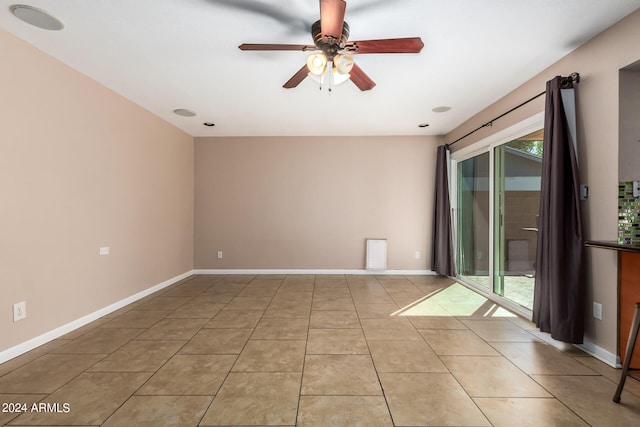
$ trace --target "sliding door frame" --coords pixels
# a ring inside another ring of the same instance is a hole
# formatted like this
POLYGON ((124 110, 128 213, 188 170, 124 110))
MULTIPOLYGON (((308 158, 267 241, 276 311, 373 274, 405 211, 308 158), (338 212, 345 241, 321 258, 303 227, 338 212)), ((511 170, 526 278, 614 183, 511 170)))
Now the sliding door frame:
POLYGON ((494 149, 499 146, 541 129, 544 127, 544 112, 539 113, 468 146, 451 153, 450 158, 450 186, 452 219, 456 264, 458 255, 458 178, 457 169, 460 162, 488 152, 489 156, 489 255, 489 272, 490 290, 469 281, 457 273, 457 279, 462 283, 488 298, 502 305, 512 311, 531 320, 532 314, 530 310, 494 293, 495 279, 495 253, 494 249, 495 217, 495 166, 494 149))

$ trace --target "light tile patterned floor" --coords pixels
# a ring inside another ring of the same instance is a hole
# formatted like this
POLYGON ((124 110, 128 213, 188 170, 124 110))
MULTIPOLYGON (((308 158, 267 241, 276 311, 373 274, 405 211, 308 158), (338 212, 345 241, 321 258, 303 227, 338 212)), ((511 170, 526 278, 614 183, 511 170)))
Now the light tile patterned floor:
POLYGON ((629 379, 619 406, 611 401, 620 372, 576 349, 563 352, 537 339, 533 325, 447 278, 434 276, 306 275, 223 275, 195 276, 137 302, 0 366, 0 401, 6 411, 11 403, 24 403, 29 410, 25 413, 0 412, 0 425, 165 426, 485 426, 640 426, 640 383, 629 379), (46 412, 31 411, 32 403, 51 403, 46 412))

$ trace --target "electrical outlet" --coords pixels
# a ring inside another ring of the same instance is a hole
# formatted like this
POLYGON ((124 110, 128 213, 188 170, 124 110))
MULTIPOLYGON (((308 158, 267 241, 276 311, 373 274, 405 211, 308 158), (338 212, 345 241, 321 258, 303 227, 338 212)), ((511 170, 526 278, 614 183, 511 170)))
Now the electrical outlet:
POLYGON ((217 254, 217 258, 219 259, 223 259, 223 253, 222 251, 218 251, 217 254))
POLYGON ((416 251, 415 254, 415 259, 419 259, 421 258, 421 254, 420 251, 416 251))
POLYGON ((16 322, 25 318, 26 318, 26 303, 27 302, 23 301, 18 303, 13 304, 13 318, 14 322, 16 322))
POLYGON ((593 302, 593 316, 595 319, 602 320, 602 304, 595 302, 593 302))
POLYGON ((99 250, 99 255, 108 255, 110 252, 110 248, 108 247, 100 247, 99 250))
POLYGON ((580 188, 580 200, 587 200, 589 196, 589 188, 588 186, 583 184, 584 185, 580 185, 579 190, 580 188))

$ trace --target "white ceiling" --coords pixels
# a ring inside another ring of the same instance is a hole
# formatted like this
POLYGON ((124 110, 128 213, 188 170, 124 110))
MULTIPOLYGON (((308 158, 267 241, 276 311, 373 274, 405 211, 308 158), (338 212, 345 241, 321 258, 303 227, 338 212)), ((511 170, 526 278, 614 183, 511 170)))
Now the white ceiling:
POLYGON ((356 62, 378 84, 374 89, 363 93, 349 81, 330 92, 318 90, 317 83, 307 77, 296 89, 285 89, 281 87, 307 60, 304 52, 242 52, 236 47, 242 43, 280 43, 313 44, 307 26, 319 18, 319 0, 0 0, 0 26, 194 136, 357 135, 440 135, 446 133, 640 6, 640 0, 347 0, 346 20, 351 28, 350 40, 358 40, 420 36, 425 46, 420 54, 357 55, 356 62), (64 22, 65 28, 57 33, 29 26, 12 15, 8 7, 18 1, 47 10, 64 22), (178 108, 195 110, 197 117, 179 117, 171 112, 178 108), (448 113, 433 113, 433 107, 452 106, 448 113), (215 122, 215 127, 204 127, 203 122, 215 122), (429 123, 429 128, 418 128, 420 123, 429 123))

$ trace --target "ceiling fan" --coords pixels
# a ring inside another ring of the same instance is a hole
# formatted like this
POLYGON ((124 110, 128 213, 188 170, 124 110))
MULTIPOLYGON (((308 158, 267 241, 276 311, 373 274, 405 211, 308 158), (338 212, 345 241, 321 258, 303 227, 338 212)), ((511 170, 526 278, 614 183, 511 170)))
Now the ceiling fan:
POLYGON ((320 19, 311 26, 311 33, 314 45, 288 44, 240 44, 239 49, 249 51, 300 51, 312 53, 307 59, 307 63, 282 86, 287 89, 296 87, 309 75, 320 82, 321 86, 327 82, 330 91, 333 84, 338 84, 350 79, 360 90, 365 91, 373 88, 376 84, 353 60, 353 54, 396 53, 419 53, 424 45, 419 37, 353 41, 348 41, 349 33, 349 25, 344 21, 346 6, 346 0, 320 0, 320 19))

